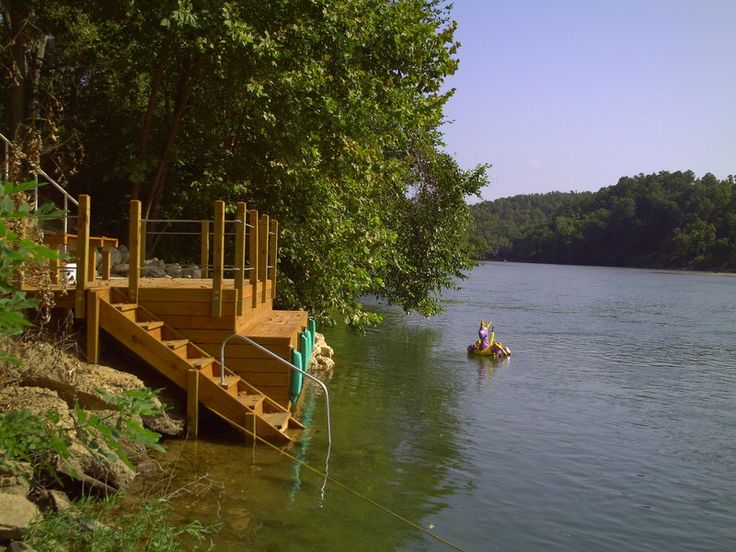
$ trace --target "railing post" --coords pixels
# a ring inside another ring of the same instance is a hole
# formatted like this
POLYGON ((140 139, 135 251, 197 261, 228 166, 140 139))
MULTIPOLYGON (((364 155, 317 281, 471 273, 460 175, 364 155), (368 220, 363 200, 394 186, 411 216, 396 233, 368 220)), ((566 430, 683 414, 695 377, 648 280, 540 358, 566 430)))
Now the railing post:
POLYGON ((212 305, 212 316, 217 317, 222 317, 222 295, 223 283, 224 261, 224 231, 225 209, 224 201, 220 200, 215 202, 215 209, 213 247, 213 262, 212 305))
POLYGON ((111 250, 107 247, 102 250, 102 260, 101 267, 100 271, 102 280, 110 280, 111 276, 111 250))
POLYGON ((257 294, 259 277, 259 257, 258 253, 259 243, 259 234, 258 230, 259 224, 259 216, 257 210, 250 210, 250 224, 249 257, 250 277, 250 283, 252 286, 252 307, 255 308, 258 304, 258 298, 257 294))
POLYGON ((87 310, 86 331, 86 351, 88 363, 98 364, 99 352, 99 335, 100 313, 100 297, 97 292, 91 291, 87 299, 86 312, 87 310))
POLYGON ((234 286, 236 290, 236 315, 241 316, 243 313, 243 303, 245 270, 245 257, 246 211, 246 203, 239 201, 236 205, 235 242, 235 265, 234 286))
POLYGON ((271 280, 271 299, 275 299, 276 289, 276 281, 278 257, 278 220, 271 220, 270 227, 269 259, 268 265, 270 266, 269 273, 269 277, 271 280))
POLYGON ((201 278, 209 278, 209 224, 210 224, 208 220, 201 220, 201 251, 200 256, 201 278))
POLYGON ((76 245, 77 253, 75 308, 75 314, 76 318, 82 319, 86 317, 85 306, 86 308, 86 299, 85 295, 88 278, 88 274, 89 266, 88 262, 89 250, 90 196, 82 193, 79 198, 77 225, 77 241, 76 245))
POLYGON ((186 428, 188 437, 192 437, 196 439, 198 434, 199 390, 199 371, 195 369, 189 369, 187 377, 187 423, 186 428))
POLYGON ((261 302, 265 304, 267 297, 267 291, 266 287, 268 274, 269 242, 269 218, 267 214, 261 214, 259 221, 259 277, 262 283, 261 296, 262 294, 261 302))
POLYGON ((138 303, 140 280, 141 256, 140 240, 141 236, 141 200, 132 200, 130 204, 129 239, 129 272, 128 276, 129 282, 128 296, 131 303, 138 303))

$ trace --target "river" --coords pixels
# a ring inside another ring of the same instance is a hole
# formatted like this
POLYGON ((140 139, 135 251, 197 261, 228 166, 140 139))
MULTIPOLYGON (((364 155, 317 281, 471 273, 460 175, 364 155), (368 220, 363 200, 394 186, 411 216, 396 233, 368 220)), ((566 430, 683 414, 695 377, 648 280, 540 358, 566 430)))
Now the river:
MULTIPOLYGON (((453 548, 410 524, 414 523, 467 551, 730 551, 736 549, 736 276, 647 270, 486 262, 472 271, 460 290, 446 293, 446 312, 429 320, 384 308, 385 324, 359 338, 341 326, 324 331, 336 353, 337 367, 329 381, 333 438, 328 481, 265 447, 250 448, 219 435, 202 438, 198 443, 169 442, 169 454, 161 461, 178 467, 168 489, 182 489, 174 499, 178 519, 223 523, 215 539, 215 551, 439 551, 453 548), (513 349, 513 357, 500 362, 466 356, 465 347, 476 338, 479 319, 493 319, 497 338, 513 349)), ((327 449, 324 398, 318 390, 308 390, 303 410, 308 427, 292 454, 322 470, 327 449)))

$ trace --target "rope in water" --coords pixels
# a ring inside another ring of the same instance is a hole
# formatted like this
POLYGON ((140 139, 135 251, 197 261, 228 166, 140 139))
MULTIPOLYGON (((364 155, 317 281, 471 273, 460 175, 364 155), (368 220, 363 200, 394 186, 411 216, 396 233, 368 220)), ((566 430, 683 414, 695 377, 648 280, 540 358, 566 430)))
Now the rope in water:
POLYGON ((466 552, 462 548, 449 540, 434 532, 404 517, 398 513, 353 489, 314 467, 299 459, 261 437, 254 432, 229 419, 222 414, 208 406, 209 410, 237 429, 251 436, 256 440, 265 444, 303 467, 324 478, 332 483, 374 506, 394 517, 404 523, 427 535, 437 541, 459 552, 466 552))

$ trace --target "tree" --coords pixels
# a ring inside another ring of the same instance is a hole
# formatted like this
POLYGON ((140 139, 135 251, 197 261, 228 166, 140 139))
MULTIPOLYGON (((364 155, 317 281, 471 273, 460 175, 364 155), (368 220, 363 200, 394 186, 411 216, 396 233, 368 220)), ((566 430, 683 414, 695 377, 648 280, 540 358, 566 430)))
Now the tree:
POLYGON ((192 1, 139 2, 50 0, 45 10, 65 13, 65 24, 47 23, 57 29, 47 49, 42 79, 64 106, 64 117, 57 119, 59 134, 78 136, 86 154, 71 182, 72 191, 91 194, 101 231, 124 236, 124 200, 142 197, 149 218, 209 216, 213 199, 241 200, 281 221, 279 305, 307 309, 324 320, 339 314, 356 323, 368 322, 358 298, 372 292, 407 309, 428 313, 436 311, 438 290, 452 282, 470 262, 466 251, 467 207, 462 199, 485 184, 485 168, 462 171, 444 151, 439 132, 443 107, 452 92, 442 90, 443 80, 457 69, 455 27, 443 0, 372 0, 192 1))

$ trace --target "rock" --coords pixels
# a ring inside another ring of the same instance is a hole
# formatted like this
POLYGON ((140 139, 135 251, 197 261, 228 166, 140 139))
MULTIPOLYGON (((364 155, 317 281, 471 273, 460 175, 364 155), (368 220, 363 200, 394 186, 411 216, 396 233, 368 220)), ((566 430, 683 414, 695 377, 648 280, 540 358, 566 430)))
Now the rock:
POLYGON ((182 272, 182 268, 180 264, 176 263, 169 263, 171 264, 166 264, 164 268, 166 275, 176 278, 181 277, 182 272))
POLYGON ((156 258, 152 258, 145 261, 144 265, 141 268, 141 274, 143 277, 154 278, 160 278, 166 276, 165 267, 165 262, 156 258))
POLYGON ((186 265, 182 267, 181 277, 186 278, 200 279, 202 275, 200 267, 194 264, 189 264, 191 265, 186 265))
POLYGON ((127 274, 129 270, 129 264, 127 263, 122 263, 118 264, 113 264, 111 268, 111 273, 117 275, 127 275, 127 274))
POLYGON ((172 417, 165 413, 158 416, 144 416, 142 417, 145 427, 163 435, 171 436, 173 437, 182 435, 184 433, 185 425, 185 420, 172 417))
POLYGON ((23 542, 14 541, 7 547, 6 552, 35 552, 35 550, 29 545, 23 542))
POLYGON ((52 508, 57 511, 63 511, 67 509, 71 506, 71 502, 65 493, 59 490, 48 490, 47 493, 47 497, 52 508))
POLYGON ((123 263, 123 255, 119 249, 111 246, 110 251, 110 262, 112 267, 119 265, 123 263))
POLYGON ((5 461, 9 468, 7 472, 0 473, 0 493, 14 494, 25 497, 30 491, 30 482, 33 476, 33 469, 30 463, 17 461, 5 461))
POLYGON ((34 519, 40 516, 40 512, 37 506, 24 497, 12 494, 0 493, 0 504, 2 504, 0 511, 0 540, 7 540, 20 539, 23 533, 34 519))

